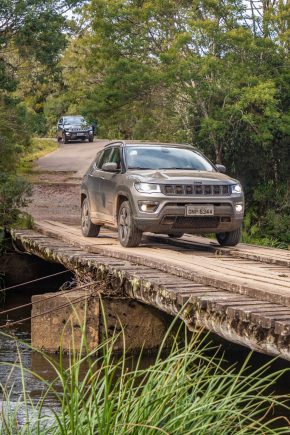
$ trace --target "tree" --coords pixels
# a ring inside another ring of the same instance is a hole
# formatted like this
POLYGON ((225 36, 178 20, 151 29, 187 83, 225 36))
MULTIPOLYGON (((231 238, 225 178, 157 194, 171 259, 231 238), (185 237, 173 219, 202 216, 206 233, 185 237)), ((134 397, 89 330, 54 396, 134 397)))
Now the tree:
POLYGON ((264 232, 267 225, 265 218, 268 207, 286 216, 289 211, 290 112, 289 39, 289 2, 226 0, 222 2, 207 0, 188 1, 156 0, 92 0, 82 11, 83 26, 81 32, 73 37, 61 61, 64 83, 63 94, 55 100, 52 95, 49 105, 56 101, 62 102, 69 111, 77 109, 89 117, 99 117, 102 136, 159 140, 188 141, 197 146, 218 163, 225 163, 231 175, 241 179, 245 187, 249 207, 260 222, 264 232), (271 201, 267 193, 270 189, 272 193, 271 201))
MULTIPOLYGON (((60 54, 66 44, 67 19, 65 14, 68 9, 82 2, 75 0, 25 0, 21 1, 11 0, 2 0, 0 4, 0 174, 0 227, 8 225, 16 219, 18 206, 23 204, 24 198, 29 191, 26 183, 15 175, 19 157, 29 145, 31 130, 31 118, 23 100, 18 98, 23 95, 18 86, 25 76, 29 76, 29 80, 39 83, 52 74, 56 72, 60 54)), ((30 87, 30 96, 33 93, 30 87)))

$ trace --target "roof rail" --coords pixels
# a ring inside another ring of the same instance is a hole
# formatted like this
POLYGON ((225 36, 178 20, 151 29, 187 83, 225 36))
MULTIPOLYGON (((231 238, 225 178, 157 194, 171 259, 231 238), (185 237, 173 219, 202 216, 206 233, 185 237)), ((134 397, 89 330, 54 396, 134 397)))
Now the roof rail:
POLYGON ((130 141, 129 143, 123 140, 116 140, 106 144, 104 147, 105 148, 112 145, 117 144, 122 144, 123 146, 128 145, 136 145, 136 146, 140 145, 140 146, 148 144, 153 145, 153 146, 156 145, 167 146, 165 145, 172 146, 182 146, 182 145, 191 147, 192 148, 197 151, 200 151, 196 147, 189 143, 176 143, 156 142, 147 140, 134 142, 135 141, 130 141))
POLYGON ((104 147, 105 148, 111 145, 116 144, 123 144, 123 145, 125 144, 124 141, 120 140, 116 141, 115 141, 107 143, 104 147))
POLYGON ((159 146, 157 145, 162 145, 166 146, 166 145, 170 146, 175 145, 180 146, 185 145, 183 146, 188 146, 192 147, 193 145, 189 143, 167 142, 157 142, 150 140, 141 140, 143 141, 137 140, 139 141, 130 140, 129 142, 125 141, 119 141, 125 145, 137 145, 135 146, 141 145, 139 146, 146 145, 153 145, 159 146))

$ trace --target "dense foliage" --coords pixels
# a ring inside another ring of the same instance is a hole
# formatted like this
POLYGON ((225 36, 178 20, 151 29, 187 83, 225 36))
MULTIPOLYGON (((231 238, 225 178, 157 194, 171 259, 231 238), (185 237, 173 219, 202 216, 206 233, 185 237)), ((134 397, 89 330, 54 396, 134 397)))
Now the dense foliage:
POLYGON ((65 47, 67 38, 64 32, 67 27, 67 20, 63 14, 71 7, 80 2, 76 0, 25 0, 21 1, 13 0, 0 0, 0 7, 0 228, 9 226, 18 217, 19 207, 25 204, 25 197, 29 192, 29 188, 25 180, 16 175, 16 170, 20 156, 28 150, 30 143, 30 137, 33 131, 45 132, 45 121, 43 115, 42 105, 47 95, 51 93, 51 82, 55 81, 58 73, 58 65, 60 53, 65 47))
POLYGON ((80 17, 78 34, 73 37, 61 60, 63 87, 62 92, 49 97, 44 110, 49 120, 54 123, 60 113, 80 111, 91 119, 98 118, 102 137, 113 137, 175 141, 188 141, 204 151, 215 161, 225 163, 230 174, 241 180, 245 188, 248 202, 247 227, 253 236, 277 239, 286 244, 290 242, 290 180, 290 68, 289 50, 290 46, 290 2, 226 0, 222 2, 207 0, 190 1, 186 0, 129 0, 92 0, 84 8, 80 17))

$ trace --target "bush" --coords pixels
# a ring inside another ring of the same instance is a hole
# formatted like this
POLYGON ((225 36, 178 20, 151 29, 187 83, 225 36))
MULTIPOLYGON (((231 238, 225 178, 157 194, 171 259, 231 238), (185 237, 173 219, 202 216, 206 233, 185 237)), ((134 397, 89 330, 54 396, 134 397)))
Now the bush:
POLYGON ((20 213, 20 208, 27 204, 27 197, 31 194, 31 189, 27 181, 16 175, 18 165, 20 158, 27 150, 30 144, 30 132, 27 112, 24 106, 18 103, 16 99, 9 98, 0 94, 0 228, 7 228, 13 224, 18 218, 20 213))
POLYGON ((23 178, 15 175, 4 174, 0 174, 0 227, 4 228, 8 228, 19 219, 21 212, 20 208, 25 207, 28 201, 28 198, 31 194, 31 187, 29 183, 23 178))
POLYGON ((30 144, 30 131, 27 117, 27 113, 25 109, 22 105, 18 105, 16 100, 1 96, 0 93, 0 173, 14 173, 21 155, 30 144))

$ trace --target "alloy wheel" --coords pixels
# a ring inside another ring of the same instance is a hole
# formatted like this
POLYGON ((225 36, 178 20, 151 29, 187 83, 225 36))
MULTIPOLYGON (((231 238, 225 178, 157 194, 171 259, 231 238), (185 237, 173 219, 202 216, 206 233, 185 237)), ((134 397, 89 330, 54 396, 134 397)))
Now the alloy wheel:
POLYGON ((130 220, 128 213, 128 210, 124 207, 123 207, 120 212, 120 218, 119 222, 120 228, 120 236, 122 240, 125 240, 127 238, 129 230, 130 220))
POLYGON ((84 201, 82 209, 82 220, 81 218, 82 227, 85 231, 85 229, 88 230, 89 226, 90 217, 89 210, 88 206, 87 201, 84 201))

